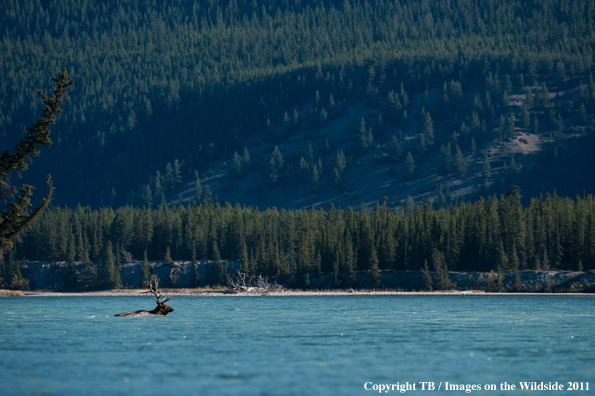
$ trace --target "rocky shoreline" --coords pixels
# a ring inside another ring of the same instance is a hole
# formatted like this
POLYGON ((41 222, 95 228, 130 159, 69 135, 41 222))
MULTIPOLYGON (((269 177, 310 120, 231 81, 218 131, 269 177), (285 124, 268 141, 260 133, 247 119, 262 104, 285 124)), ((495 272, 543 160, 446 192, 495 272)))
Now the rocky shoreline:
MULTIPOLYGON (((461 291, 435 292, 402 292, 380 291, 299 291, 291 290, 284 292, 279 292, 262 294, 256 293, 238 293, 212 292, 191 292, 180 290, 182 291, 167 291, 168 295, 178 296, 199 297, 259 297, 312 296, 423 296, 532 296, 582 296, 595 297, 594 293, 541 293, 501 292, 461 291)), ((139 291, 108 291, 86 292, 73 292, 69 293, 65 292, 39 291, 41 292, 24 292, 21 296, 30 297, 142 297, 147 297, 146 293, 139 291)))
MULTIPOLYGON (((522 286, 520 294, 533 293, 595 293, 595 274, 590 272, 523 271, 519 275, 522 286)), ((68 265, 64 262, 22 262, 22 273, 32 291, 36 290, 59 291, 64 290, 63 276, 68 265)), ((414 271, 381 271, 380 276, 384 291, 377 291, 373 294, 388 293, 394 294, 425 291, 423 273, 414 271)), ((161 262, 151 262, 152 272, 160 278, 160 287, 170 289, 190 289, 190 277, 191 261, 182 261, 169 266, 161 262)), ((456 291, 486 291, 490 273, 480 272, 450 272, 450 280, 456 283, 456 291)), ((121 265, 121 278, 124 290, 141 288, 141 261, 133 261, 121 265)), ((324 293, 341 294, 340 290, 331 292, 334 278, 332 274, 309 275, 309 289, 324 293)), ((367 272, 357 273, 351 288, 360 291, 352 293, 344 292, 345 294, 370 293, 367 272)), ((507 293, 514 292, 515 273, 504 273, 501 291, 507 293)), ((202 287, 206 286, 208 261, 198 261, 198 268, 202 287)), ((239 267, 239 261, 228 261, 230 273, 239 267)), ((80 275, 83 265, 77 262, 76 267, 80 275)), ((279 281, 285 287, 291 289, 292 285, 279 281)), ((310 290, 307 295, 314 295, 310 290)), ((117 295, 123 295, 118 290, 117 295)))

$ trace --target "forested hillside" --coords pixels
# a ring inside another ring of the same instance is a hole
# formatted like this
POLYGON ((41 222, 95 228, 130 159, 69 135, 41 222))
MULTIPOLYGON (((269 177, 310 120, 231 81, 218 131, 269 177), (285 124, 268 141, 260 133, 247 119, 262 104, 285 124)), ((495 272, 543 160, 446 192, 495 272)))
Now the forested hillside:
POLYGON ((402 194, 391 193, 389 204, 401 205, 405 194, 449 202, 448 189, 463 184, 460 194, 507 191, 513 178, 529 196, 556 188, 573 195, 593 187, 580 182, 592 172, 588 166, 566 167, 570 155, 589 165, 587 150, 592 144, 595 83, 592 79, 595 1, 445 1, 257 1, 108 1, 104 2, 12 0, 0 3, 0 142, 10 148, 41 108, 33 92, 50 88, 47 77, 65 66, 77 84, 64 105, 65 111, 53 135, 54 147, 43 152, 30 171, 39 185, 48 173, 55 175, 55 204, 154 206, 181 200, 233 200, 256 185, 261 194, 255 192, 248 202, 264 205, 286 201, 283 197, 298 194, 303 200, 293 208, 332 200, 343 195, 342 206, 384 195, 378 187, 400 178, 391 191, 409 188, 420 180, 426 180, 402 194), (385 168, 367 187, 365 176, 376 164, 385 168), (218 186, 204 181, 219 175, 230 180, 218 186), (545 178, 539 169, 546 163, 557 178, 545 178), (283 186, 287 180, 305 187, 294 191, 283 186), (523 154, 537 153, 538 166, 523 154), (192 183, 193 191, 185 192, 184 183, 192 183))

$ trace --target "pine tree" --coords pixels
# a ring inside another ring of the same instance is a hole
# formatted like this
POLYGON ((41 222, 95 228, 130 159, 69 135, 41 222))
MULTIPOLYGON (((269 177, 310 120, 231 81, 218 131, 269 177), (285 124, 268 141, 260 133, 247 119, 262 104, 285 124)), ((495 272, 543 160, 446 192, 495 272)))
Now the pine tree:
POLYGON ((74 233, 70 233, 68 246, 67 261, 69 263, 74 263, 76 259, 76 246, 75 237, 74 233))
POLYGON ((509 114, 506 121, 506 138, 510 138, 514 137, 515 133, 515 121, 514 116, 511 112, 509 114))
POLYGON ((502 292, 503 291, 504 279, 504 274, 502 270, 502 266, 498 266, 497 279, 497 290, 498 292, 502 292))
POLYGON ((339 282, 344 289, 351 286, 355 280, 356 275, 354 270, 355 264, 355 255, 354 253, 352 239, 347 229, 345 229, 343 237, 344 243, 342 257, 342 259, 339 264, 339 282))
POLYGON ((422 103, 421 103, 423 107, 427 107, 431 100, 431 97, 430 97, 428 85, 426 85, 426 88, 423 95, 422 99, 422 103))
POLYGON ((173 169, 172 182, 172 187, 175 188, 182 182, 182 171, 183 161, 181 162, 176 158, 174 161, 173 169))
POLYGON ((408 108, 409 104, 409 101, 408 96, 404 88, 404 86, 402 82, 401 83, 400 90, 400 94, 402 99, 404 108, 408 108))
POLYGON ((434 134, 433 123, 429 111, 424 111, 422 108, 422 127, 421 132, 425 139, 426 143, 428 147, 433 147, 435 138, 434 134))
POLYGON ((496 290, 496 288, 494 284, 496 280, 496 274, 492 269, 486 280, 486 286, 485 291, 488 292, 492 292, 496 290))
POLYGON ((317 186, 320 178, 320 173, 316 164, 312 167, 312 170, 310 176, 310 181, 312 186, 317 186))
POLYGON ((454 160, 452 156, 450 141, 446 145, 442 145, 440 148, 440 153, 441 170, 446 173, 451 173, 453 168, 454 160))
POLYGON ((83 267, 81 272, 81 276, 79 281, 79 285, 85 290, 89 290, 98 287, 99 282, 93 265, 87 256, 83 262, 83 267))
POLYGON ((195 197, 196 203, 200 203, 203 197, 203 190, 200 179, 198 175, 198 172, 196 172, 195 175, 196 178, 194 190, 195 190, 195 197))
POLYGON ((220 252, 217 241, 215 240, 213 240, 212 247, 212 260, 215 262, 219 262, 221 261, 221 257, 220 252))
POLYGON ((190 287, 192 288, 196 288, 200 287, 200 280, 197 263, 194 259, 191 264, 190 279, 190 287))
POLYGON ((499 119, 498 128, 498 137, 500 140, 504 140, 506 137, 506 130, 505 119, 503 115, 501 115, 499 119))
POLYGON ((578 112, 579 120, 581 123, 585 124, 587 120, 587 116, 586 109, 584 103, 581 103, 580 107, 578 112))
POLYGON ((278 180, 278 176, 276 167, 275 162, 273 158, 271 158, 269 162, 269 167, 270 171, 269 175, 269 179, 272 184, 276 184, 278 180))
POLYGON ((403 149, 401 145, 401 140, 398 135, 393 135, 391 141, 388 145, 388 152, 389 158, 390 158, 395 161, 399 160, 402 157, 403 153, 403 149))
POLYGON ((324 167, 321 159, 319 156, 319 158, 316 165, 320 176, 321 178, 324 173, 324 167))
POLYGON ((398 118, 400 115, 402 109, 402 105, 398 94, 391 90, 388 94, 388 113, 390 117, 394 120, 398 120, 398 118))
POLYGON ((522 107, 521 117, 522 127, 527 131, 529 130, 530 126, 530 114, 526 105, 522 107))
POLYGON ((281 152, 278 147, 276 145, 271 156, 275 163, 275 166, 279 169, 281 169, 283 167, 284 161, 283 156, 281 152))
POLYGON ((246 276, 250 276, 250 270, 248 252, 246 243, 244 242, 242 246, 241 256, 240 261, 240 272, 246 275, 246 276))
POLYGON ((538 93, 536 102, 537 106, 541 108, 549 106, 550 102, 549 101, 549 92, 544 81, 538 93))
POLYGON ((435 274, 433 285, 436 290, 450 290, 455 288, 457 286, 449 279, 449 271, 445 261, 445 258, 443 253, 436 249, 433 254, 432 258, 435 274))
POLYGON ((448 94, 448 89, 446 81, 445 81, 443 85, 442 92, 442 105, 444 113, 446 113, 450 110, 450 106, 451 102, 449 97, 448 94))
POLYGON ((15 252, 13 248, 10 252, 9 260, 6 271, 6 276, 9 289, 18 290, 22 290, 26 288, 28 284, 26 280, 22 277, 21 267, 20 263, 15 259, 15 252))
POLYGON ((426 291, 433 291, 433 286, 432 288, 433 283, 432 276, 429 271, 427 260, 424 260, 424 265, 422 269, 422 273, 424 282, 424 287, 426 291))
POLYGON ((275 146, 269 162, 270 173, 269 177, 272 183, 276 185, 278 178, 278 173, 281 169, 284 163, 283 156, 277 145, 275 146))
POLYGON ((151 188, 149 184, 146 184, 144 189, 142 191, 141 201, 144 206, 150 209, 153 203, 153 196, 151 188))
POLYGON ((519 260, 516 249, 516 245, 513 241, 513 244, 511 256, 509 264, 509 269, 511 272, 515 272, 515 273, 519 271, 519 260))
POLYGON ((467 169, 466 162, 460 149, 458 145, 456 145, 455 149, 455 153, 454 166, 457 172, 459 178, 463 179, 466 175, 467 169))
POLYGON ((510 100, 507 92, 506 91, 503 93, 502 102, 502 106, 505 110, 506 109, 510 106, 510 100))
POLYGON ((166 250, 163 261, 165 265, 170 266, 170 267, 174 265, 174 263, 172 259, 170 251, 170 247, 168 246, 166 249, 166 250))
POLYGON ((329 109, 331 116, 333 115, 335 107, 335 103, 334 98, 332 94, 332 92, 329 96, 329 109))
POLYGON ((299 115, 297 109, 294 108, 292 115, 292 125, 294 129, 298 129, 297 128, 299 124, 299 115))
POLYGON ((363 150, 366 150, 371 149, 374 143, 374 137, 372 132, 372 128, 370 127, 366 129, 366 125, 364 119, 362 118, 361 120, 359 132, 359 136, 360 146, 363 150))
POLYGON ((236 175, 240 175, 242 173, 243 165, 242 158, 238 155, 237 151, 234 151, 234 153, 232 157, 232 173, 236 175))
POLYGON ((113 246, 110 240, 106 243, 103 255, 99 276, 99 280, 102 288, 107 289, 112 289, 116 287, 115 280, 115 274, 114 272, 115 260, 113 252, 113 246))
POLYGON ((217 242, 215 239, 212 246, 212 256, 213 260, 209 265, 209 275, 208 273, 209 282, 208 283, 212 286, 224 286, 229 283, 229 279, 228 268, 227 264, 222 262, 220 253, 217 242))
POLYGON ((307 272, 304 279, 304 285, 303 289, 306 290, 310 289, 310 284, 309 275, 307 272))
POLYGON ((267 135, 270 136, 274 136, 275 132, 275 129, 269 117, 267 120, 265 124, 265 130, 267 131, 267 135))
POLYGON ((373 246, 370 252, 370 254, 368 265, 368 281, 369 287, 373 289, 377 289, 382 287, 382 282, 381 282, 379 266, 378 267, 379 262, 376 250, 373 246))
POLYGON ((336 157, 335 164, 341 173, 345 170, 346 166, 346 160, 343 150, 339 150, 336 157))
POLYGON ((149 286, 149 280, 151 275, 152 269, 147 257, 147 252, 145 249, 144 253, 144 257, 143 262, 141 269, 141 287, 144 288, 148 288, 149 286))
POLYGON ((126 253, 124 249, 120 247, 119 242, 116 245, 116 250, 114 266, 114 288, 118 289, 122 288, 121 271, 121 263, 124 259, 126 253))
POLYGON ((242 158, 242 169, 245 173, 247 171, 250 165, 250 159, 251 159, 249 151, 245 146, 244 151, 242 158))
POLYGON ((413 178, 413 177, 415 174, 415 162, 411 153, 409 151, 406 157, 406 161, 405 162, 409 178, 413 178))
POLYGON ((323 108, 322 108, 319 115, 319 120, 320 124, 324 126, 327 122, 328 120, 328 116, 327 111, 323 108))
POLYGON ((510 262, 510 271, 512 271, 513 272, 515 276, 514 285, 513 284, 514 291, 520 292, 523 289, 521 280, 520 279, 519 264, 519 260, 516 249, 516 245, 514 242, 513 245, 510 262))
POLYGON ((171 164, 172 163, 167 163, 166 168, 166 170, 163 177, 163 184, 165 189, 173 189, 174 187, 174 170, 171 164))

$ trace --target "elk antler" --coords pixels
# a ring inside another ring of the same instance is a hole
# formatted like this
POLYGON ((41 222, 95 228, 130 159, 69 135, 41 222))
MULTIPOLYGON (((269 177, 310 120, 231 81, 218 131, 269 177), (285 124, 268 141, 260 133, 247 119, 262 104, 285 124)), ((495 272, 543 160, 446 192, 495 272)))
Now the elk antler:
POLYGON ((161 300, 162 293, 158 290, 158 283, 156 279, 155 281, 155 285, 153 288, 153 284, 151 279, 149 282, 149 288, 150 290, 146 293, 151 293, 155 295, 157 303, 159 304, 164 303, 170 300, 172 296, 168 296, 165 300, 161 300))

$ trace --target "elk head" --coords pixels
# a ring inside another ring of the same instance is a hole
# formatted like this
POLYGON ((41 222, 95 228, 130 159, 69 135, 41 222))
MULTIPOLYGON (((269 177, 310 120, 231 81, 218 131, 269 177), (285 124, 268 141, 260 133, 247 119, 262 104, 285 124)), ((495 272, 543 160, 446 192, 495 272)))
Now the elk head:
POLYGON ((150 313, 157 315, 166 315, 174 310, 173 308, 165 304, 165 303, 171 299, 171 296, 169 296, 163 300, 161 299, 162 293, 158 289, 158 283, 155 278, 154 287, 152 279, 149 283, 149 288, 150 290, 146 293, 151 293, 155 295, 156 299, 157 307, 150 313))

